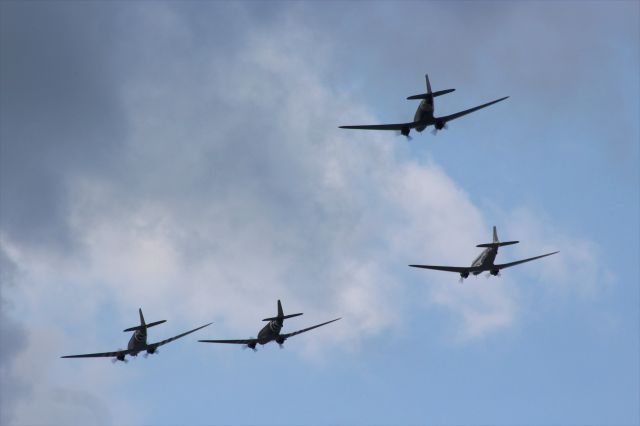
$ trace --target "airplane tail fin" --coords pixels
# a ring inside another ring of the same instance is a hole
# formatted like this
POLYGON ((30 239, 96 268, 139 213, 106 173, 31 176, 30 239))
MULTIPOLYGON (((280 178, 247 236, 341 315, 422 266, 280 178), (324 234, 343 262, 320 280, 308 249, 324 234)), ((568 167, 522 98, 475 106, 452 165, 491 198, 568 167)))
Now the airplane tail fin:
POLYGON ((267 321, 282 320, 302 315, 302 313, 300 313, 285 315, 284 314, 281 302, 279 299, 277 303, 278 307, 278 316, 276 317, 271 317, 263 319, 263 321, 267 321))
POLYGON ((139 308, 140 326, 144 327, 145 326, 146 326, 145 320, 142 312, 141 308, 139 308))
POLYGON ((491 243, 480 244, 476 246, 481 248, 496 247, 494 248, 515 244, 520 242, 518 241, 500 242, 497 235, 497 231, 496 226, 493 226, 493 242, 491 243))
POLYGON ((122 330, 125 332, 135 331, 140 330, 146 330, 146 329, 163 323, 167 321, 166 320, 162 320, 154 322, 147 324, 144 319, 143 313, 142 312, 140 308, 139 311, 140 321, 140 325, 122 330))

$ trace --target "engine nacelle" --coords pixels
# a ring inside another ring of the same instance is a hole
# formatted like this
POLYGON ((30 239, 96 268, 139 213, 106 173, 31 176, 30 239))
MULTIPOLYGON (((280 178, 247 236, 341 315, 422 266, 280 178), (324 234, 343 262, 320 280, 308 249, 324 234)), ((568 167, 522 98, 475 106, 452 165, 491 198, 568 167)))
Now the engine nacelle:
POLYGON ((149 354, 155 354, 157 350, 157 348, 153 347, 149 347, 151 348, 148 348, 146 352, 149 354))
POLYGON ((462 279, 464 279, 468 278, 469 274, 469 272, 461 272, 460 275, 462 279))
POLYGON ((125 359, 125 354, 120 354, 122 355, 117 355, 116 358, 118 361, 123 361, 124 363, 125 359))
POLYGON ((285 341, 285 339, 281 337, 278 337, 274 340, 280 345, 282 345, 285 341))
POLYGON ((401 132, 401 135, 408 137, 411 129, 408 127, 403 127, 400 132, 401 132))
POLYGON ((435 124, 434 122, 434 127, 438 130, 442 130, 445 126, 446 123, 445 122, 440 120, 436 120, 435 124))
POLYGON ((249 344, 248 342, 247 347, 253 350, 257 349, 256 348, 256 343, 254 342, 250 343, 249 344))
POLYGON ((492 270, 491 269, 490 274, 494 276, 498 276, 499 274, 499 270, 492 270))

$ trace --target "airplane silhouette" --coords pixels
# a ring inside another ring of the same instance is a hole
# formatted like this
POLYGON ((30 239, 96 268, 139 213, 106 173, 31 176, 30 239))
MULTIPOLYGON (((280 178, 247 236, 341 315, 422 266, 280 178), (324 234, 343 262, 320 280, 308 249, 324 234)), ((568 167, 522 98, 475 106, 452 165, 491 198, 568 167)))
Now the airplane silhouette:
POLYGON ((139 308, 140 325, 125 329, 124 332, 134 332, 128 343, 127 349, 110 352, 93 353, 89 354, 63 356, 60 358, 79 358, 102 357, 114 357, 114 362, 119 361, 126 362, 125 358, 127 355, 136 357, 139 352, 146 351, 145 355, 157 353, 157 349, 161 346, 199 330, 211 324, 209 323, 189 331, 159 342, 147 344, 147 329, 163 323, 167 320, 162 320, 146 324, 142 311, 139 308))
POLYGON ((493 264, 497 255, 499 247, 518 243, 518 241, 499 242, 495 225, 493 228, 493 243, 480 244, 476 246, 485 249, 473 262, 469 267, 436 266, 428 265, 408 265, 412 267, 451 272, 455 272, 460 274, 460 282, 471 274, 476 276, 484 272, 488 271, 491 275, 495 276, 499 275, 500 270, 558 253, 558 251, 504 264, 493 264))
POLYGON ((405 123, 369 125, 357 125, 339 126, 340 128, 345 129, 380 130, 393 130, 398 131, 404 136, 410 139, 409 135, 411 129, 421 132, 429 126, 434 126, 433 133, 435 135, 437 131, 447 127, 448 122, 496 103, 505 100, 508 96, 456 113, 450 115, 439 117, 434 117, 434 98, 454 91, 456 89, 449 89, 432 92, 428 75, 425 75, 427 92, 423 94, 409 96, 407 100, 422 99, 414 116, 414 121, 405 123))
POLYGON ((277 305, 278 312, 277 316, 263 319, 263 321, 268 321, 268 324, 263 327, 259 332, 257 338, 229 340, 199 340, 199 342, 212 343, 241 344, 256 351, 256 344, 264 345, 272 341, 276 341, 282 348, 285 341, 291 337, 311 330, 336 321, 342 318, 338 318, 300 330, 294 332, 282 334, 280 332, 283 326, 284 319, 286 319, 302 315, 302 313, 284 315, 283 308, 279 299, 277 305))

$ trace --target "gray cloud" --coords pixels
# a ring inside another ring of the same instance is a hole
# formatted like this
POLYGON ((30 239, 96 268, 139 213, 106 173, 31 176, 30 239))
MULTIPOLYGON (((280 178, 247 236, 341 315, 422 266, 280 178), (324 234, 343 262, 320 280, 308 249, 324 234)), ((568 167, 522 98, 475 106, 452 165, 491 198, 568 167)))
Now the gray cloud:
POLYGON ((13 368, 14 358, 27 347, 26 329, 6 313, 11 309, 10 302, 6 299, 5 294, 14 284, 17 271, 16 265, 9 259, 4 249, 0 245, 0 342, 3 342, 0 346, 0 424, 6 425, 11 423, 15 402, 27 395, 29 388, 17 377, 13 368))
MULTIPOLYGON (((3 125, 0 242, 12 262, 30 271, 29 298, 34 317, 60 320, 59 333, 95 316, 95 305, 115 302, 117 313, 131 313, 143 301, 153 312, 183 312, 185 321, 222 316, 217 334, 252 331, 256 320, 247 314, 270 309, 277 297, 313 318, 347 312, 350 328, 339 327, 302 347, 310 354, 319 354, 318 341, 328 348, 347 339, 362 340, 402 323, 403 307, 411 303, 398 288, 408 256, 432 258, 470 253, 475 243, 484 240, 484 219, 467 195, 437 165, 412 163, 405 145, 390 145, 387 136, 344 133, 335 128, 345 117, 373 121, 373 114, 350 97, 368 90, 373 100, 373 80, 385 80, 391 72, 414 89, 415 68, 428 68, 452 81, 465 74, 471 88, 483 66, 472 54, 458 59, 453 70, 449 64, 466 40, 450 41, 428 26, 428 45, 419 40, 402 49, 404 32, 397 34, 387 19, 391 5, 372 10, 382 24, 375 36, 381 47, 357 65, 361 38, 371 34, 364 19, 339 23, 344 39, 338 41, 321 29, 332 15, 317 14, 318 26, 300 24, 308 5, 267 17, 238 5, 216 5, 210 9, 166 3, 126 5, 36 6, 31 4, 3 6, 2 82, 15 80, 15 86, 1 91, 3 125), (353 84, 334 78, 348 66, 361 67, 365 85, 348 96, 343 85, 353 84)), ((442 306, 459 318, 465 337, 478 338, 511 325, 517 312, 512 293, 499 283, 490 289, 426 291, 427 304, 442 306)), ((69 405, 102 419, 110 416, 100 401, 76 388, 65 386, 66 392, 51 405, 45 404, 49 391, 33 395, 44 415, 50 413, 62 423, 74 418, 58 406, 69 405)), ((467 19, 446 8, 441 15, 452 21, 467 19)), ((32 339, 27 349, 33 361, 41 359, 32 339)), ((406 9, 407 19, 420 20, 406 9)), ((49 382, 51 392, 61 386, 49 382)))
POLYGON ((0 166, 0 188, 2 195, 0 206, 0 222, 3 231, 11 237, 34 245, 72 243, 66 221, 69 198, 67 183, 77 173, 90 174, 113 170, 115 158, 121 145, 125 121, 112 89, 116 83, 111 57, 116 18, 112 7, 93 4, 3 2, 2 7, 2 24, 0 73, 2 83, 0 100, 2 124, 0 166), (87 13, 93 19, 84 19, 87 13))

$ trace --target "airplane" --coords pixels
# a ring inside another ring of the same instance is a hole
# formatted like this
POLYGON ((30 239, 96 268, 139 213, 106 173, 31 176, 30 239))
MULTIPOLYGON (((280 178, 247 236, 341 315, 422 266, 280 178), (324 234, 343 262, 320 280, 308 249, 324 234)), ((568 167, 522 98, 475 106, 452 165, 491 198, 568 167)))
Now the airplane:
POLYGON ((423 94, 409 96, 407 100, 421 100, 414 116, 414 121, 405 123, 370 125, 360 125, 338 126, 343 129, 385 130, 393 130, 398 131, 404 136, 410 139, 410 130, 414 128, 417 132, 421 132, 428 126, 433 125, 434 128, 432 132, 434 135, 440 130, 447 127, 448 122, 496 103, 505 100, 508 96, 483 104, 479 106, 446 116, 438 117, 434 116, 434 98, 454 91, 456 89, 449 89, 432 92, 428 75, 425 75, 427 92, 423 94))
POLYGON ((499 276, 500 270, 527 262, 538 259, 558 253, 558 251, 541 255, 534 257, 503 264, 493 264, 498 252, 499 247, 518 243, 518 241, 499 242, 495 225, 493 228, 493 243, 478 244, 477 247, 486 248, 473 262, 470 267, 457 267, 443 266, 421 265, 408 265, 411 267, 428 269, 442 271, 455 272, 460 274, 460 283, 471 274, 476 276, 487 271, 494 276, 499 276))
POLYGON ((140 325, 125 329, 124 332, 134 332, 128 343, 127 349, 110 352, 63 356, 60 358, 79 358, 102 357, 113 357, 113 362, 120 361, 127 362, 126 355, 136 357, 139 352, 146 351, 145 358, 150 354, 158 353, 157 348, 161 346, 199 330, 210 325, 211 323, 206 324, 197 328, 162 341, 150 344, 147 343, 147 329, 163 323, 167 320, 162 320, 146 324, 141 308, 139 309, 140 325))
POLYGON ((246 345, 244 346, 250 348, 254 351, 257 351, 256 344, 264 345, 272 341, 276 341, 282 349, 285 341, 291 337, 311 330, 336 321, 342 318, 338 318, 294 332, 282 334, 280 332, 283 326, 283 320, 302 315, 302 313, 284 315, 283 308, 279 299, 277 305, 278 312, 277 316, 263 319, 263 321, 268 321, 268 324, 263 327, 259 332, 257 338, 230 340, 199 340, 199 342, 214 343, 239 344, 246 345))

